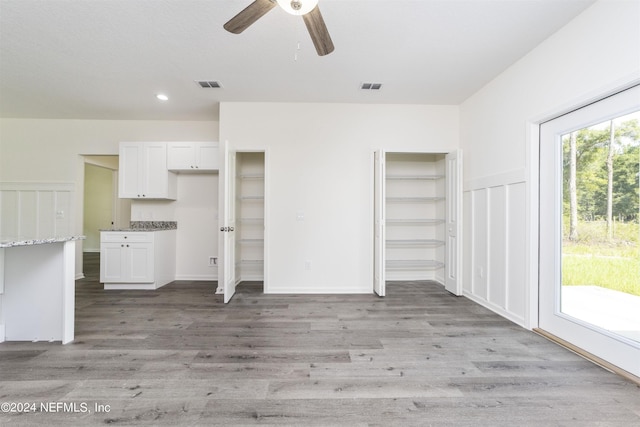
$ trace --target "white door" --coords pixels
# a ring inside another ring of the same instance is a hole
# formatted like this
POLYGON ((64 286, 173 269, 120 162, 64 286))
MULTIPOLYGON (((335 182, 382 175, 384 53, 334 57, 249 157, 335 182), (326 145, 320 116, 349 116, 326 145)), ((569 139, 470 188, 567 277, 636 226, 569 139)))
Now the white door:
POLYGON ((375 152, 374 157, 374 259, 374 292, 381 297, 385 295, 386 289, 385 280, 385 152, 381 150, 375 152))
MULTIPOLYGON (((636 151, 640 141, 629 133, 616 137, 616 126, 624 125, 625 119, 634 114, 640 121, 640 86, 632 88, 540 125, 539 219, 539 327, 544 330, 636 376, 640 376, 640 296, 616 289, 625 278, 638 284, 640 277, 632 272, 637 269, 638 243, 632 248, 634 238, 607 236, 603 214, 607 209, 594 210, 598 204, 607 203, 607 178, 590 181, 590 176, 602 176, 607 156, 613 158, 614 177, 629 176, 623 167, 623 153, 635 144, 636 151), (594 185, 600 191, 585 204, 585 200, 594 185), (615 250, 622 239, 622 251, 615 250)), ((616 231, 636 227, 638 223, 627 219, 615 210, 619 204, 613 202, 616 231)), ((637 188, 627 193, 629 198, 638 197, 637 188)), ((637 178, 637 165, 635 171, 630 170, 632 181, 637 178)))
POLYGON ((462 233, 462 152, 459 150, 446 155, 446 225, 445 262, 445 289, 455 295, 462 295, 461 269, 462 261, 461 257, 462 251, 461 241, 462 233))
POLYGON ((224 297, 224 302, 228 303, 234 294, 236 285, 235 276, 235 173, 236 158, 235 152, 228 149, 228 142, 224 141, 220 146, 220 150, 219 189, 219 228, 220 232, 219 243, 219 263, 218 280, 222 285, 224 297))

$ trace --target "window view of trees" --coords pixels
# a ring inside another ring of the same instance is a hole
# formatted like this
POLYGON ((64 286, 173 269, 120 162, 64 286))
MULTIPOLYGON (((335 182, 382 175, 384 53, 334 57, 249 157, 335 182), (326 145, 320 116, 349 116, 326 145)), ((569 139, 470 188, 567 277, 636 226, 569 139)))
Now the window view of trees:
POLYGON ((640 252, 639 248, 640 226, 640 111, 632 114, 563 135, 563 260, 562 269, 563 285, 596 285, 640 296, 640 252))

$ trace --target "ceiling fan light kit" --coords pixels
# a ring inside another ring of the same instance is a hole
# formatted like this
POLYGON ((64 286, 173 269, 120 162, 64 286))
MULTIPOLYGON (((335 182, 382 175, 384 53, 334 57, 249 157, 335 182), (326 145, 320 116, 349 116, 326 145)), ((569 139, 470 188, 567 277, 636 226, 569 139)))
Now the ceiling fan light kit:
POLYGON ((304 15, 312 11, 318 4, 318 0, 277 0, 278 5, 287 12, 293 15, 304 15))
POLYGON ((333 52, 334 46, 320 11, 318 4, 318 0, 255 0, 239 13, 224 24, 224 28, 228 31, 235 34, 239 34, 250 26, 272 9, 278 4, 283 9, 290 14, 295 15, 302 16, 315 48, 319 56, 323 56, 333 52))

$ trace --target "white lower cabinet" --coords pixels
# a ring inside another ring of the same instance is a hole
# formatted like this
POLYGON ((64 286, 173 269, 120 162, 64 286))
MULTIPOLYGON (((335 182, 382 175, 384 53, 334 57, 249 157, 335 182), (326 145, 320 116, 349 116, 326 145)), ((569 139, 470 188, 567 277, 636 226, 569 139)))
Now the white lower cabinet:
POLYGON ((104 289, 156 289, 170 282, 175 280, 175 230, 165 230, 161 231, 133 231, 129 232, 113 231, 101 231, 100 260, 100 280, 104 285, 104 289))

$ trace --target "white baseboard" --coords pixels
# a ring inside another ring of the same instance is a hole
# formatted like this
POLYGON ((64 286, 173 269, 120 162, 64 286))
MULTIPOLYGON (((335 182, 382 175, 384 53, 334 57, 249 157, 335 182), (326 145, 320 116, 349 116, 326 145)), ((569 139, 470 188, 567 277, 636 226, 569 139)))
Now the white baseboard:
POLYGON ((210 275, 177 275, 175 279, 177 281, 217 281, 218 279, 217 274, 212 274, 210 275))
POLYGON ((347 285, 343 286, 338 286, 334 285, 303 287, 294 285, 273 287, 266 288, 264 293, 273 294, 370 294, 374 292, 372 286, 362 287, 355 287, 347 285))
POLYGON ((156 288, 155 283, 138 283, 134 284, 130 283, 104 283, 104 290, 155 290, 156 288))

